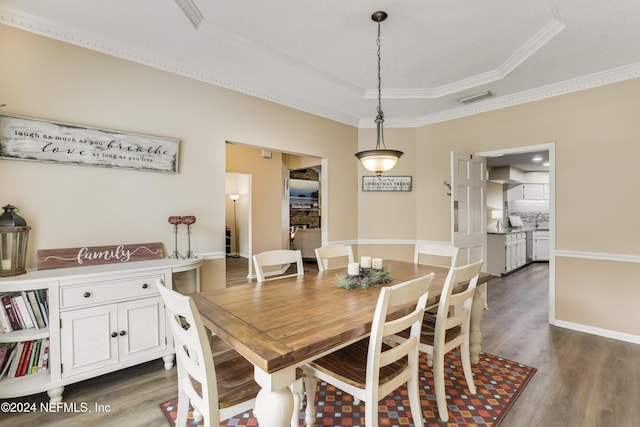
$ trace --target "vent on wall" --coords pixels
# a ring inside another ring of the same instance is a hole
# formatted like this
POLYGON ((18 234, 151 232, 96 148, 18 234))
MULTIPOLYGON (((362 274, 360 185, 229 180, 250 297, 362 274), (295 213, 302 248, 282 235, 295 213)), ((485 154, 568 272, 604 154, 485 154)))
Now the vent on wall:
POLYGON ((489 91, 485 91, 476 94, 461 98, 459 98, 456 100, 464 104, 467 104, 479 101, 488 98, 494 97, 495 95, 493 92, 489 91))

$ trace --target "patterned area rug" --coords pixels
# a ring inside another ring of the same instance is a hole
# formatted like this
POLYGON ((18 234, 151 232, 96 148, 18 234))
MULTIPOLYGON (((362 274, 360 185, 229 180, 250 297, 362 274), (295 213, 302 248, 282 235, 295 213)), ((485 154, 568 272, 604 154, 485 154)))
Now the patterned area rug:
MULTIPOLYGON (((477 395, 469 395, 460 361, 457 352, 446 356, 445 378, 449 411, 449 420, 446 424, 437 417, 437 407, 431 370, 426 363, 426 356, 421 354, 421 400, 425 425, 431 427, 482 426, 497 427, 536 371, 534 368, 486 353, 481 353, 479 363, 473 366, 474 377, 477 390, 477 395)), ((316 400, 316 409, 317 413, 316 426, 364 426, 364 403, 354 406, 352 397, 323 382, 319 382, 316 400)), ((413 426, 406 389, 402 387, 379 402, 380 412, 380 425, 395 427, 413 426)), ((251 411, 224 421, 220 426, 231 427, 253 427, 258 425, 251 411)), ((176 408, 176 398, 159 405, 171 426, 175 424, 176 408)), ((304 427, 304 407, 300 413, 300 425, 304 427)), ((189 414, 189 427, 197 425, 189 414)))

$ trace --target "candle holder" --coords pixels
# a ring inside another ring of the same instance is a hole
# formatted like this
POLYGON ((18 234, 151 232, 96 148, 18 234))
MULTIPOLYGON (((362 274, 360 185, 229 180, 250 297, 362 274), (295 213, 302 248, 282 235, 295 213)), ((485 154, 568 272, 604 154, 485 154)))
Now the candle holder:
POLYGON ((182 222, 182 217, 178 216, 170 216, 167 221, 174 226, 174 250, 168 258, 171 259, 185 259, 178 251, 178 247, 177 243, 178 237, 178 227, 182 222))
POLYGON ((191 230, 191 225, 193 225, 196 221, 196 217, 194 216, 185 216, 181 217, 182 221, 181 222, 187 226, 188 249, 187 252, 185 259, 193 259, 197 258, 191 250, 190 242, 191 230))
POLYGON ((26 273, 26 256, 29 230, 31 229, 23 218, 16 214, 18 208, 9 204, 3 207, 4 212, 0 217, 0 277, 14 276, 26 273))

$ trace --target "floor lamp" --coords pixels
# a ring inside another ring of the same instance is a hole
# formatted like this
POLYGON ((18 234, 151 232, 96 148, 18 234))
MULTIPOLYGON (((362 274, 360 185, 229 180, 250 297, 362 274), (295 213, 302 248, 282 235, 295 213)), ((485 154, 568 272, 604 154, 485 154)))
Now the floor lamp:
POLYGON ((233 229, 235 244, 235 255, 232 255, 233 258, 239 258, 239 246, 238 233, 237 222, 236 203, 240 196, 237 194, 232 194, 228 197, 233 201, 234 205, 234 231, 233 229))

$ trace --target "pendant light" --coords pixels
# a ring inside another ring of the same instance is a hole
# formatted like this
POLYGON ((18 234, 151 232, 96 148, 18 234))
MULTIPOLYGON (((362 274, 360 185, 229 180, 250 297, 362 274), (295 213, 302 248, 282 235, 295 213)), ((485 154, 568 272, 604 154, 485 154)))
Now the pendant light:
POLYGON ((377 131, 377 139, 376 148, 372 150, 367 150, 356 153, 355 155, 366 169, 376 173, 378 176, 394 167, 398 160, 404 153, 400 151, 396 150, 387 149, 384 140, 383 128, 384 122, 384 114, 381 107, 381 80, 380 29, 380 23, 386 20, 388 13, 381 11, 377 11, 370 18, 378 24, 377 50, 378 68, 378 102, 377 115, 375 120, 377 131))

